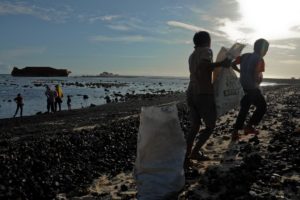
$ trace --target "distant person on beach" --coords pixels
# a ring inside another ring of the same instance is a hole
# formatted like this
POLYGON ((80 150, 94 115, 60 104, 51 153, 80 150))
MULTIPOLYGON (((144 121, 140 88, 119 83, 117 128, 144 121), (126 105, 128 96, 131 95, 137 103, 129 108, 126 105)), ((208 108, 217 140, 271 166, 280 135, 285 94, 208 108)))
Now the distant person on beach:
POLYGON ((50 110, 53 114, 55 111, 55 104, 54 106, 56 95, 56 91, 52 90, 51 89, 48 85, 46 85, 46 89, 45 94, 47 98, 47 113, 50 113, 50 110))
POLYGON ((192 54, 190 55, 189 60, 190 82, 187 91, 187 101, 189 108, 191 120, 191 127, 186 139, 187 143, 187 149, 185 163, 185 167, 189 166, 191 159, 203 160, 208 158, 204 154, 200 152, 201 148, 209 138, 215 126, 216 118, 216 110, 214 96, 214 92, 212 82, 212 73, 215 67, 230 67, 231 61, 227 59, 220 62, 213 63, 213 56, 211 48, 211 39, 209 33, 204 31, 199 32, 195 33, 193 40, 195 46, 192 54), (197 142, 193 148, 194 141, 197 134, 200 128, 201 123, 201 119, 205 122, 206 128, 200 132, 197 142))
POLYGON ((57 106, 59 107, 59 111, 61 111, 61 105, 63 96, 63 92, 61 87, 59 86, 61 85, 55 85, 56 96, 55 99, 55 111, 57 111, 57 106))
POLYGON ((265 70, 265 63, 263 58, 266 54, 268 50, 269 46, 269 42, 264 39, 257 39, 254 44, 254 53, 246 53, 237 58, 233 63, 233 68, 236 69, 238 63, 240 66, 240 82, 244 90, 245 94, 240 103, 240 110, 234 126, 234 130, 232 134, 232 140, 239 140, 239 135, 238 131, 244 128, 244 133, 247 134, 259 134, 259 131, 254 128, 254 126, 258 125, 266 111, 267 106, 265 99, 260 90, 259 86, 263 79, 263 75, 262 74, 265 70), (244 127, 244 123, 248 113, 251 105, 254 105, 256 108, 247 125, 244 127))
POLYGON ((103 98, 105 99, 107 104, 112 102, 109 96, 108 95, 103 98))
POLYGON ((71 110, 71 96, 69 94, 67 97, 67 102, 68 110, 71 110))
POLYGON ((18 93, 16 98, 14 98, 15 103, 16 101, 17 106, 14 116, 15 118, 20 108, 20 117, 22 117, 23 109, 23 104, 24 106, 23 99, 23 98, 20 93, 18 93))

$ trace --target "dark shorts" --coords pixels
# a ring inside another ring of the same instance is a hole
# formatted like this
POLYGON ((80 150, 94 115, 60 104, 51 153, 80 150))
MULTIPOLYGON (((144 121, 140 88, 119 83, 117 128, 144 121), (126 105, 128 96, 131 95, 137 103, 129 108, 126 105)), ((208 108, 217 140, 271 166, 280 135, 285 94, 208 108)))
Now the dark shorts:
POLYGON ((216 107, 214 97, 212 94, 198 94, 196 95, 187 93, 187 101, 190 111, 190 113, 191 121, 197 123, 201 123, 201 119, 203 120, 206 126, 211 128, 215 127, 216 119, 216 107))
POLYGON ((56 97, 55 100, 55 102, 60 103, 62 103, 62 99, 60 97, 56 97))

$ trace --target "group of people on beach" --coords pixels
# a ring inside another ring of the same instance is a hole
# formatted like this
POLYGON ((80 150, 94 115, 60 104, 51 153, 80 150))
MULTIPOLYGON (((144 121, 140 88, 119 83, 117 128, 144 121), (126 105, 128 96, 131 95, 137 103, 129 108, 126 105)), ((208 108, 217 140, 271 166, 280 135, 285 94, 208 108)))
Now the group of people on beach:
MULTIPOLYGON (((46 84, 46 89, 45 94, 47 98, 47 113, 61 111, 61 107, 63 96, 63 92, 61 87, 59 86, 61 85, 55 85, 55 89, 53 91, 48 84, 47 86, 46 84)), ((69 94, 67 97, 67 102, 68 110, 71 110, 71 98, 69 94)))
POLYGON ((216 124, 216 118, 217 118, 212 79, 212 72, 217 67, 223 67, 227 68, 231 67, 240 73, 240 82, 244 91, 244 95, 240 102, 240 110, 232 130, 231 140, 235 141, 239 139, 239 130, 244 129, 244 134, 259 134, 259 131, 255 127, 261 120, 266 111, 266 101, 259 88, 259 86, 263 78, 262 73, 265 69, 265 63, 263 58, 266 54, 270 43, 264 39, 255 40, 253 53, 245 53, 233 60, 227 58, 220 62, 213 62, 213 56, 211 48, 211 41, 210 34, 205 31, 196 32, 193 38, 194 45, 194 50, 189 59, 190 82, 187 91, 187 103, 189 107, 191 122, 191 127, 186 139, 187 143, 187 148, 185 162, 185 167, 189 167, 191 164, 190 160, 203 160, 208 159, 200 150, 203 145, 204 145, 211 135, 216 124), (254 105, 256 108, 247 125, 243 126, 251 105, 254 105), (206 127, 199 132, 202 119, 206 127), (195 139, 198 133, 199 133, 198 139, 195 145, 194 144, 195 139), (241 66, 238 69, 237 65, 241 66))
MULTIPOLYGON (((46 88, 45 94, 47 101, 47 113, 54 113, 58 111, 61 111, 61 107, 63 96, 64 96, 63 93, 61 86, 57 84, 54 90, 49 87, 51 86, 47 85, 45 86, 46 88)), ((20 117, 24 116, 23 115, 23 105, 24 107, 23 99, 22 95, 19 93, 16 98, 14 98, 15 103, 16 101, 17 107, 14 116, 15 118, 19 111, 20 109, 20 117)), ((71 97, 69 94, 67 97, 67 102, 68 110, 71 110, 71 97)))

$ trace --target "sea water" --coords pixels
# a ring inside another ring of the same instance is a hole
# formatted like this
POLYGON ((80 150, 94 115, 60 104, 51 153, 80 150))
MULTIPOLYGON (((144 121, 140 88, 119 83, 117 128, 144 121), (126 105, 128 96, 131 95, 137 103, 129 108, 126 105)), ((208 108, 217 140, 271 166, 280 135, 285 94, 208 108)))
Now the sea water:
POLYGON ((188 83, 188 78, 153 77, 13 77, 9 75, 0 75, 0 118, 9 118, 13 116, 16 108, 16 104, 13 99, 20 93, 24 98, 23 116, 34 115, 39 112, 45 113, 47 104, 45 93, 45 85, 49 85, 53 89, 56 84, 62 85, 63 95, 62 110, 67 110, 67 96, 70 95, 72 100, 71 104, 73 109, 91 106, 91 104, 100 105, 106 103, 105 96, 110 96, 112 100, 116 97, 112 94, 117 93, 123 95, 127 93, 132 94, 137 94, 154 93, 161 90, 170 91, 177 91, 182 92, 186 90, 188 83), (86 85, 89 83, 101 83, 114 86, 111 87, 90 87, 86 85), (89 99, 84 99, 82 95, 87 95, 89 99))
MULTIPOLYGON (((88 107, 92 104, 97 105, 106 104, 105 96, 110 96, 112 100, 115 98, 114 93, 125 95, 126 93, 133 94, 155 93, 163 90, 165 91, 182 92, 186 91, 190 79, 186 77, 141 77, 143 76, 131 77, 13 77, 10 75, 0 75, 0 118, 8 118, 13 117, 16 108, 16 104, 13 100, 19 92, 24 98, 23 116, 34 115, 39 112, 43 113, 47 111, 47 103, 45 93, 45 85, 49 85, 53 89, 56 84, 62 85, 63 95, 62 110, 67 110, 67 95, 70 95, 72 100, 72 109, 76 109, 84 107, 88 107), (102 83, 116 86, 108 87, 91 87, 87 86, 87 83, 102 83), (82 95, 88 95, 88 99, 84 99, 82 95)), ((271 85, 277 83, 264 83, 261 85, 271 85)))

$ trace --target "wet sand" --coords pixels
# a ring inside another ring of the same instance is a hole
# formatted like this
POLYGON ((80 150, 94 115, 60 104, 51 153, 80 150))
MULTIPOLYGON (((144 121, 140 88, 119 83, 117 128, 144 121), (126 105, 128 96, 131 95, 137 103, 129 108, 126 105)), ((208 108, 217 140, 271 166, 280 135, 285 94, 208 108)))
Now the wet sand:
MULTIPOLYGON (((51 199, 55 198, 66 199, 134 199, 136 194, 135 184, 132 174, 135 159, 139 116, 141 106, 157 105, 178 100, 179 116, 183 131, 186 135, 189 126, 188 113, 184 93, 162 95, 138 96, 125 103, 114 103, 95 107, 27 117, 0 120, 0 180, 0 199, 51 199)), ((212 160, 202 162, 194 161, 194 170, 186 173, 186 185, 179 198, 186 199, 299 199, 300 189, 300 169, 299 165, 300 153, 299 149, 300 139, 299 127, 300 121, 300 85, 294 84, 264 88, 267 97, 268 109, 263 121, 259 127, 261 134, 256 137, 250 135, 242 136, 241 141, 234 143, 230 142, 230 130, 238 112, 233 110, 219 120, 214 134, 209 140, 203 150, 212 160)))

